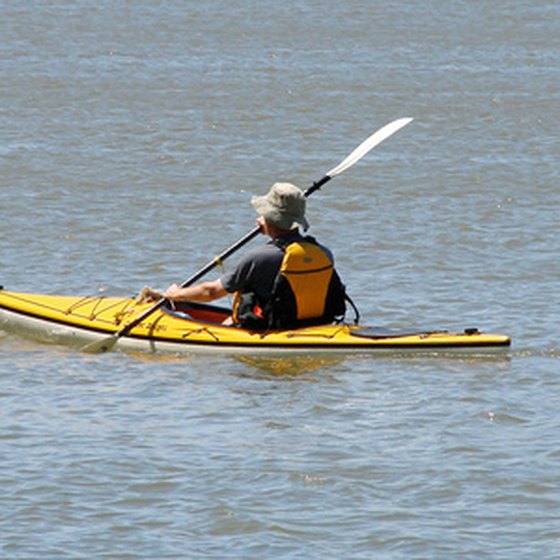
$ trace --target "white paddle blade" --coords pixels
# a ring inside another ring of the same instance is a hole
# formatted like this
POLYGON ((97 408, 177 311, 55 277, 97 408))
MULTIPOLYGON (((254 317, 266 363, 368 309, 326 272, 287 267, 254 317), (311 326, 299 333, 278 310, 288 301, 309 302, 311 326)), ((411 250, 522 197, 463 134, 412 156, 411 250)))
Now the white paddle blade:
POLYGON ((400 118, 386 125, 369 137, 363 142, 337 166, 327 173, 328 176, 332 178, 341 173, 353 165, 371 150, 403 127, 410 123, 414 118, 400 118))
POLYGON ((100 340, 89 343, 80 349, 81 352, 89 354, 98 354, 108 352, 113 349, 116 344, 118 340, 118 337, 114 335, 111 335, 100 340))

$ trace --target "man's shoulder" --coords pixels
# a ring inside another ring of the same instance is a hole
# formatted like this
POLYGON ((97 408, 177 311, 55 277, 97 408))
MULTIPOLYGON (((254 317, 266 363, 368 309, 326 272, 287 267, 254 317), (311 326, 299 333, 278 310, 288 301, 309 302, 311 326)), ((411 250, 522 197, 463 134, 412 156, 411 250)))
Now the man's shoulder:
POLYGON ((224 288, 229 292, 233 292, 239 289, 245 289, 249 284, 254 290, 256 285, 263 285, 267 286, 271 284, 280 266, 284 254, 282 249, 270 243, 266 243, 258 246, 245 253, 237 262, 235 265, 224 273, 221 278, 224 288))
POLYGON ((284 250, 282 248, 271 240, 264 244, 255 247, 248 251, 245 256, 248 259, 281 254, 284 250))
POLYGON ((235 268, 240 269, 249 267, 252 268, 259 265, 269 265, 281 262, 283 254, 283 249, 271 242, 266 243, 255 247, 246 252, 236 263, 235 268))

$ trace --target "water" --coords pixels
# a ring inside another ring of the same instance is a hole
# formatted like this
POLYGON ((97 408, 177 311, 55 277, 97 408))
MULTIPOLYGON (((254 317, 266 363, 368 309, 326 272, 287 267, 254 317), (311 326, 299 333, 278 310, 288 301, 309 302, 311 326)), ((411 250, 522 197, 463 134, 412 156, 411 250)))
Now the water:
POLYGON ((239 360, 234 357, 91 355, 2 336, 0 340, 0 479, 3 487, 0 515, 0 556, 7 558, 552 558, 560 557, 560 434, 556 290, 560 276, 558 227, 559 5, 549 0, 398 3, 296 1, 214 2, 1 2, 0 91, 1 168, 0 283, 10 289, 52 293, 130 295, 147 283, 159 288, 186 278, 254 226, 249 195, 264 193, 275 180, 287 180, 307 188, 374 131, 395 118, 410 116, 416 120, 309 199, 311 231, 333 249, 341 272, 368 325, 479 327, 514 337, 509 358, 357 357, 341 360, 239 360))

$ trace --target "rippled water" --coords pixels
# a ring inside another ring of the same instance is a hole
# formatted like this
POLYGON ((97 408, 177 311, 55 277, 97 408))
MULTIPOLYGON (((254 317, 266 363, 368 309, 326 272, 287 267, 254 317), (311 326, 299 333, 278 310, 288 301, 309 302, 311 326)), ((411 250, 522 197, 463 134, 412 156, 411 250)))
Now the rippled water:
POLYGON ((148 283, 160 288, 186 278, 254 226, 249 195, 265 192, 276 179, 308 186, 339 162, 367 136, 394 118, 410 116, 416 120, 312 197, 308 205, 312 232, 333 249, 342 274, 368 325, 470 327, 513 335, 513 347, 508 357, 393 356, 283 361, 212 356, 87 355, 0 335, 0 479, 3 487, 0 515, 0 557, 9 558, 555 558, 560 555, 560 418, 559 348, 557 338, 559 143, 558 4, 551 1, 432 1, 420 3, 291 1, 230 3, 213 2, 0 2, 0 164, 0 283, 9 289, 51 293, 129 295, 148 283))

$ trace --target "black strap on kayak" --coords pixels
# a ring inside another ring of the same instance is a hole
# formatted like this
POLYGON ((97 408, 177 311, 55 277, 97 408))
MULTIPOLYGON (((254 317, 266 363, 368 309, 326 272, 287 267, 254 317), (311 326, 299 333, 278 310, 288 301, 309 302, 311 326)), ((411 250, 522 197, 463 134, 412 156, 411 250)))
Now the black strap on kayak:
POLYGON ((438 330, 432 330, 428 329, 424 330, 402 330, 379 327, 366 327, 351 331, 352 336, 374 339, 398 338, 413 336, 429 335, 438 332, 440 333, 448 331, 438 330))
POLYGON ((344 297, 347 302, 349 303, 352 308, 354 312, 354 324, 357 325, 359 324, 360 314, 358 309, 355 303, 345 291, 344 297))

